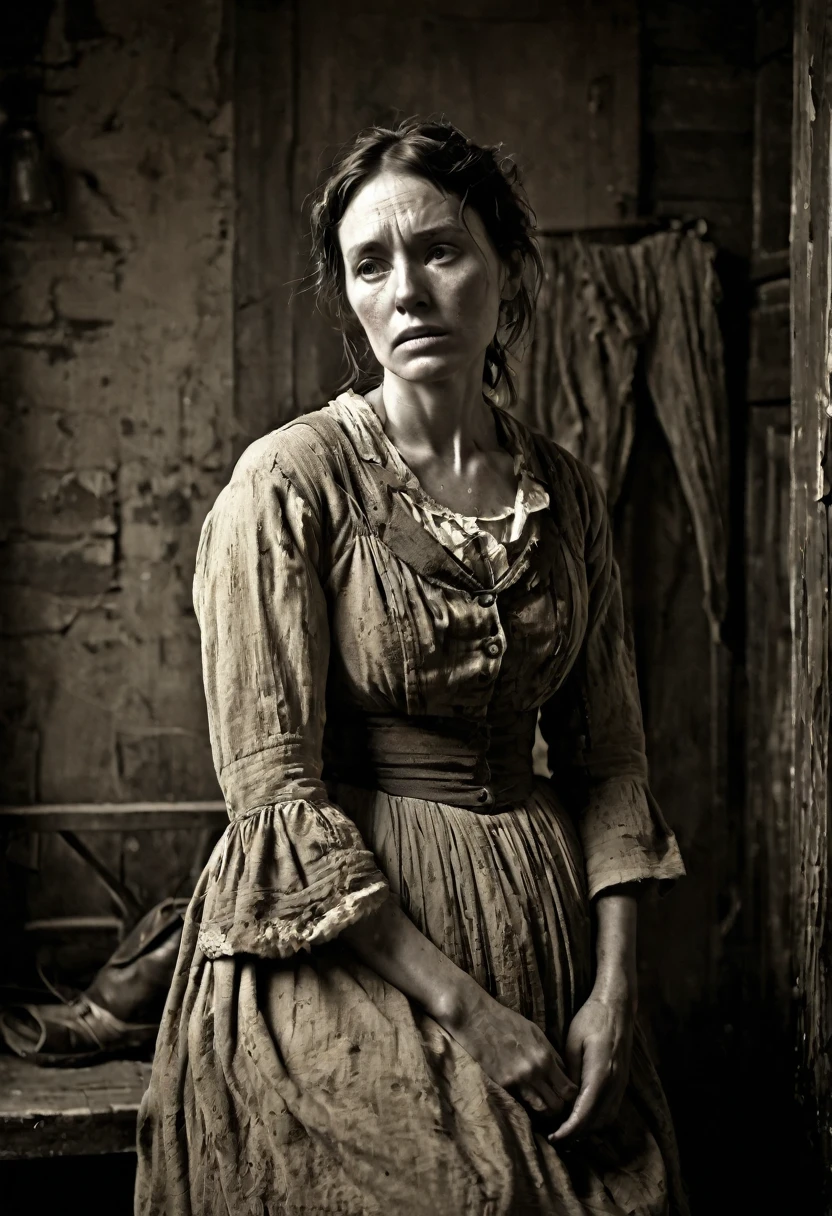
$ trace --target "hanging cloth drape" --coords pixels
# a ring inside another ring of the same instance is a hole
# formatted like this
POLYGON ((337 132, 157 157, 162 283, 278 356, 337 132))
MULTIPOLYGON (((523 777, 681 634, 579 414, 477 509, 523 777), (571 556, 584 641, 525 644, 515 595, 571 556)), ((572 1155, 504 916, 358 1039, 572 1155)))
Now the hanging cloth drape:
POLYGON ((715 247, 688 231, 658 233, 626 246, 594 243, 575 237, 545 238, 540 242, 546 270, 533 341, 518 371, 522 419, 586 461, 601 479, 613 506, 623 486, 635 430, 634 374, 641 351, 647 383, 660 424, 665 433, 691 515, 701 563, 705 606, 715 638, 726 609, 728 422, 721 339, 716 311, 719 287, 714 267, 715 247))

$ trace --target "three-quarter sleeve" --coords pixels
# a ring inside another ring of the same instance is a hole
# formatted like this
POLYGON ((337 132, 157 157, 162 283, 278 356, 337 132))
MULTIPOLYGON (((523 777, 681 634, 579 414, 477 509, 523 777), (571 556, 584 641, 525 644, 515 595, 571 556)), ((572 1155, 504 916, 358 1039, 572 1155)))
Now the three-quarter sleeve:
POLYGON ((204 524, 197 559, 193 598, 201 632, 202 660, 213 758, 231 821, 213 858, 201 917, 200 946, 208 957, 245 953, 281 958, 329 940, 385 900, 389 886, 351 819, 330 801, 321 778, 329 636, 326 602, 319 575, 320 523, 312 507, 255 444, 239 462, 230 484, 222 491, 204 524))
POLYGON ((584 850, 590 899, 608 887, 653 878, 663 885, 686 873, 677 842, 650 790, 642 716, 632 643, 624 612, 619 569, 613 555, 612 531, 603 490, 594 475, 582 465, 580 493, 585 496, 588 522, 585 555, 588 591, 588 621, 582 647, 562 687, 541 707, 540 730, 548 746, 552 782, 575 817, 584 850))

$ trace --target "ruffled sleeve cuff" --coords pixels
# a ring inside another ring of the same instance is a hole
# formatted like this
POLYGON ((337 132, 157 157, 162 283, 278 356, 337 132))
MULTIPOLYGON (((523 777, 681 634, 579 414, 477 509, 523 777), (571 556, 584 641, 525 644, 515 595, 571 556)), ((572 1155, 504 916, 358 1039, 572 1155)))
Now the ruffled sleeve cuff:
POLYGON ((646 782, 632 779, 613 779, 594 786, 588 804, 581 817, 580 828, 586 863, 589 897, 593 898, 604 889, 626 883, 656 880, 662 892, 670 889, 675 880, 685 875, 685 868, 674 834, 667 824, 646 782))
POLYGON ((285 958, 333 939, 345 928, 377 908, 388 896, 388 884, 350 819, 331 804, 299 800, 259 808, 231 822, 220 847, 214 854, 202 911, 199 945, 209 959, 247 952, 268 958, 285 958))

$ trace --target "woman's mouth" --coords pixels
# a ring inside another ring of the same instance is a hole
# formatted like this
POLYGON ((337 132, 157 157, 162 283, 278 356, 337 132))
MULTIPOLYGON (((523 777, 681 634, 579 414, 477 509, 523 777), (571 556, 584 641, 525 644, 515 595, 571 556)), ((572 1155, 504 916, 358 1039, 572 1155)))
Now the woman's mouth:
POLYGON ((448 338, 448 334, 443 330, 420 330, 406 331, 396 339, 394 344, 395 348, 404 347, 411 350, 427 348, 448 338))

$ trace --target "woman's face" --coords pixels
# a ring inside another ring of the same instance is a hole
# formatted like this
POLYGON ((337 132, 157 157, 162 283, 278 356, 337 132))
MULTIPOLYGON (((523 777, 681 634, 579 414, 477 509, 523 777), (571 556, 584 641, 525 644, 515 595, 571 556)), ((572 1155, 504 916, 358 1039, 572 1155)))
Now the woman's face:
POLYGON ((365 332, 376 358, 385 369, 408 381, 437 381, 475 366, 481 370, 485 353, 497 329, 500 303, 509 276, 478 215, 472 208, 462 214, 458 197, 443 194, 435 185, 415 175, 385 169, 363 185, 348 205, 338 230, 344 267, 347 299, 365 332))

